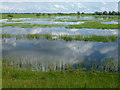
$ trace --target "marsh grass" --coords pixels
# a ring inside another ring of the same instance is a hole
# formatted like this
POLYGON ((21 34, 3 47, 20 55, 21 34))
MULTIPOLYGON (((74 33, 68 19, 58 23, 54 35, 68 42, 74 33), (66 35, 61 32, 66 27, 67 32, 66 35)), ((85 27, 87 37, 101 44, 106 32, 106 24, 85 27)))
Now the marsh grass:
POLYGON ((0 89, 2 89, 2 60, 0 58, 0 89))
POLYGON ((119 73, 117 73, 118 70, 117 63, 118 62, 112 59, 106 59, 102 61, 104 63, 100 64, 95 60, 94 59, 91 65, 88 65, 91 63, 88 61, 83 60, 82 62, 72 63, 60 61, 53 62, 47 61, 49 62, 43 61, 39 61, 41 60, 36 61, 36 59, 32 61, 28 60, 29 59, 24 60, 21 58, 14 59, 10 57, 5 57, 7 58, 3 58, 2 65, 3 63, 3 73, 2 71, 3 78, 2 76, 3 82, 3 88, 118 88, 118 77, 119 73), (101 68, 99 71, 99 67, 103 67, 102 71, 101 68), (90 66, 92 67, 89 67, 90 66))
POLYGON ((96 61, 98 60, 93 60, 89 61, 83 60, 81 62, 73 63, 61 61, 57 60, 58 61, 42 61, 38 59, 32 60, 25 59, 21 58, 13 57, 15 58, 10 57, 6 57, 2 59, 3 68, 4 67, 8 66, 19 70, 29 70, 34 71, 34 70, 36 71, 49 72, 53 71, 51 72, 56 71, 54 72, 59 71, 72 71, 76 70, 81 71, 93 71, 108 72, 117 72, 118 70, 118 62, 116 60, 110 59, 105 59, 100 62, 96 61))
POLYGON ((118 24, 103 24, 99 22, 86 22, 86 23, 74 25, 69 25, 65 27, 68 28, 78 28, 76 29, 85 28, 89 28, 102 29, 118 29, 118 27, 119 29, 118 24))
POLYGON ((58 19, 53 21, 62 22, 77 22, 86 21, 90 21, 88 20, 66 20, 62 19, 58 19))
POLYGON ((12 38, 10 37, 15 36, 16 39, 28 39, 29 40, 34 39, 38 39, 36 40, 40 39, 55 40, 59 40, 59 39, 67 41, 73 41, 71 40, 82 41, 89 41, 104 42, 116 42, 118 40, 118 36, 115 35, 105 36, 89 35, 58 35, 44 34, 28 34, 24 35, 26 34, 20 35, 16 35, 6 34, 0 34, 1 35, 2 35, 3 40, 5 38, 12 38))
POLYGON ((11 20, 7 20, 7 22, 22 22, 24 20, 13 20, 9 19, 11 20))
POLYGON ((45 24, 47 25, 38 24, 24 23, 14 23, 10 24, 4 24, 0 26, 1 27, 17 27, 26 28, 39 27, 64 27, 66 25, 53 24, 45 24))
POLYGON ((2 38, 11 38, 11 34, 0 34, 0 38, 2 35, 2 38))
POLYGON ((119 76, 118 69, 118 61, 117 61, 113 59, 106 59, 106 58, 100 62, 95 59, 96 60, 87 61, 85 60, 75 63, 66 62, 58 60, 56 61, 41 61, 40 59, 36 59, 32 60, 14 57, 5 57, 3 58, 2 59, 2 80, 3 88, 118 88, 118 74, 119 76))
POLYGON ((0 27, 17 27, 26 28, 39 27, 50 27, 48 28, 53 27, 59 27, 72 28, 78 28, 76 29, 85 28, 89 28, 102 29, 118 29, 118 27, 119 29, 118 24, 103 24, 99 21, 95 22, 86 22, 82 24, 68 25, 54 24, 47 24, 43 25, 41 24, 37 24, 23 23, 16 23, 6 24, 0 25, 0 27))
POLYGON ((102 72, 104 73, 98 72, 77 72, 79 71, 71 72, 46 72, 30 71, 19 71, 10 67, 4 67, 3 70, 3 88, 118 88, 118 73, 108 73, 102 72))

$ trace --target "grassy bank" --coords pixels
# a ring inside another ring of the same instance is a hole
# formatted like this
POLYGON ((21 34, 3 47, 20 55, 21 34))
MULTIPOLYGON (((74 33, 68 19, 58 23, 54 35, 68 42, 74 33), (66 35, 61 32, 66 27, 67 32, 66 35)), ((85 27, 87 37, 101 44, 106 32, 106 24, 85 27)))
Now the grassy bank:
POLYGON ((57 61, 55 66, 54 62, 49 62, 47 67, 48 67, 47 72, 45 69, 47 62, 45 63, 44 61, 42 62, 39 61, 39 63, 34 60, 33 60, 31 64, 30 60, 24 60, 21 58, 13 59, 9 57, 5 57, 7 58, 3 58, 2 62, 3 66, 2 71, 3 88, 118 88, 118 77, 119 73, 116 71, 118 67, 117 66, 117 61, 115 60, 110 59, 110 60, 105 59, 101 64, 96 60, 93 60, 93 62, 83 60, 82 62, 78 63, 76 63, 76 67, 73 68, 73 64, 71 63, 60 63, 57 61), (44 71, 39 70, 37 69, 42 67, 41 66, 44 67, 44 71), (88 68, 89 70, 91 66, 92 70, 88 71, 87 70, 88 68), (54 66, 55 67, 57 66, 56 70, 54 70, 54 66), (102 66, 104 68, 98 68, 102 66), (101 71, 101 69, 103 69, 103 71, 101 71), (99 64, 100 66, 98 66, 99 64), (61 67, 61 71, 60 69, 61 67), (100 69, 100 71, 98 70, 100 69))
POLYGON ((119 26, 118 28, 118 24, 103 24, 99 22, 86 22, 86 23, 74 25, 69 25, 65 27, 68 28, 74 28, 78 29, 83 28, 89 28, 102 29, 116 29, 120 28, 119 26))
POLYGON ((45 27, 43 28, 48 27, 50 28, 51 27, 64 27, 66 25, 53 24, 47 24, 43 25, 41 24, 37 24, 23 23, 13 23, 11 24, 4 24, 0 26, 1 27, 17 27, 26 28, 39 27, 45 27))
POLYGON ((6 24, 0 25, 0 27, 10 27, 8 26, 13 27, 17 27, 26 28, 39 27, 59 27, 72 28, 80 29, 81 28, 87 28, 100 29, 118 29, 118 27, 119 29, 118 24, 103 24, 99 22, 84 22, 86 23, 72 25, 68 25, 54 24, 47 24, 43 25, 41 24, 37 24, 23 23, 16 23, 6 24))
POLYGON ((8 67, 4 67, 3 70, 3 88, 118 88, 118 73, 108 73, 102 72, 104 73, 98 72, 81 72, 77 71, 67 72, 46 72, 30 71, 19 71, 15 69, 8 67))
POLYGON ((104 42, 116 42, 118 40, 118 36, 114 35, 108 36, 104 36, 90 35, 58 35, 44 34, 28 34, 24 35, 26 34, 21 35, 17 35, 5 34, 0 34, 0 37, 1 35, 3 39, 6 38, 12 38, 10 37, 15 36, 16 39, 29 39, 27 40, 36 39, 44 39, 53 40, 57 40, 62 39, 60 40, 70 41, 74 40, 79 41, 89 41, 104 42))

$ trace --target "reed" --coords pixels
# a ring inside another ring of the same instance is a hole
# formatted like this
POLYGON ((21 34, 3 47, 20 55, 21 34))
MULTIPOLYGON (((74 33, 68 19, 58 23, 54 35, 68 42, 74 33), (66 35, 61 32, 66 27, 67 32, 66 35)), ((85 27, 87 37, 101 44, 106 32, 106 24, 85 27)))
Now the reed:
MULTIPOLYGON (((26 34, 28 35, 22 34, 24 35, 15 35, 16 39, 28 39, 29 40, 34 39, 38 39, 36 40, 41 39, 55 40, 62 39, 60 40, 70 41, 74 40, 81 41, 89 41, 104 42, 117 42, 118 38, 118 36, 116 35, 105 36, 91 35, 87 36, 89 35, 58 35, 44 34, 26 34)), ((2 38, 4 39, 5 38, 10 38, 13 36, 10 34, 2 34, 2 38)))
POLYGON ((31 60, 20 58, 18 58, 6 57, 2 59, 3 67, 9 66, 10 67, 20 70, 25 70, 23 69, 27 70, 38 71, 47 72, 66 71, 72 71, 76 70, 81 71, 94 71, 109 72, 117 72, 118 70, 118 64, 117 66, 118 62, 115 60, 111 59, 107 59, 101 60, 101 62, 96 61, 98 60, 92 60, 90 61, 84 60, 80 62, 74 63, 67 62, 61 61, 40 61, 39 59, 31 60), (102 67, 104 68, 101 68, 102 67))

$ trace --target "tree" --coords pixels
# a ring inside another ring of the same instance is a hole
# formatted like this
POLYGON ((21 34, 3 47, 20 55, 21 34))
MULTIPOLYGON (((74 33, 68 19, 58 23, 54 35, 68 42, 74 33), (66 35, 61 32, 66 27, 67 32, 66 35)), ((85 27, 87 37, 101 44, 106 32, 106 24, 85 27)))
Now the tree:
POLYGON ((85 14, 83 11, 82 14, 85 14))
POLYGON ((40 16, 40 14, 36 14, 36 16, 40 16))
POLYGON ((95 15, 102 15, 102 12, 97 12, 99 11, 95 12, 95 15))
POLYGON ((10 14, 6 15, 9 17, 13 17, 14 16, 10 14))
POLYGON ((78 10, 77 14, 80 15, 80 12, 78 10))
POLYGON ((120 12, 118 12, 118 15, 120 15, 120 12))
POLYGON ((112 15, 116 15, 117 13, 114 11, 112 11, 112 15))
POLYGON ((111 15, 112 15, 112 12, 110 10, 108 14, 111 15))
POLYGON ((104 10, 103 15, 108 15, 107 11, 105 11, 104 10))

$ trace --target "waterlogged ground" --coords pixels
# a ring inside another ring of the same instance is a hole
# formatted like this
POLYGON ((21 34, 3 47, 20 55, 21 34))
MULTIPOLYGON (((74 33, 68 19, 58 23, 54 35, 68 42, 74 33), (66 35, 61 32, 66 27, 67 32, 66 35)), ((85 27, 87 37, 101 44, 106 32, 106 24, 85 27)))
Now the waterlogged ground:
POLYGON ((0 23, 3 23, 4 26, 4 24, 15 23, 23 23, 38 24, 43 24, 41 25, 50 24, 56 24, 69 25, 82 24, 88 22, 96 22, 98 21, 104 24, 118 24, 118 18, 116 17, 111 17, 113 18, 109 17, 105 17, 99 18, 101 17, 86 16, 47 16, 43 17, 44 16, 40 17, 26 18, 14 18, 4 19, 0 19, 0 23))
POLYGON ((3 87, 6 88, 37 88, 35 87, 42 88, 63 88, 61 87, 70 88, 77 88, 75 87, 82 88, 117 88, 118 86, 118 72, 117 74, 118 68, 118 44, 116 36, 118 35, 118 17, 110 16, 91 16, 93 15, 87 16, 77 16, 79 15, 71 16, 63 16, 55 15, 47 16, 49 15, 41 16, 37 16, 33 14, 29 15, 30 14, 14 14, 12 18, 7 16, 7 14, 3 14, 3 19, 0 19, 0 31, 2 35, 2 48, 2 53, 3 59, 2 63, 3 67, 3 87), (61 35, 65 35, 60 38, 61 35), (72 35, 72 38, 68 37, 72 35), (94 72, 87 72, 92 71, 94 72))
MULTIPOLYGON (((9 57, 7 56, 13 57, 17 57, 17 58, 21 57, 25 59, 33 60, 35 59, 43 61, 45 60, 50 61, 54 61, 58 60, 66 62, 72 62, 72 63, 81 61, 85 59, 86 60, 92 60, 96 59, 99 61, 104 60, 104 58, 110 59, 111 58, 114 60, 119 60, 117 59, 118 55, 117 50, 118 47, 117 42, 104 42, 76 41, 71 41, 67 42, 64 40, 42 40, 40 39, 36 40, 32 39, 32 40, 23 39, 17 40, 14 38, 4 38, 2 41, 2 45, 3 57, 9 57)), ((15 35, 22 34, 43 34, 62 35, 97 35, 101 36, 118 35, 118 28, 117 30, 118 18, 116 17, 104 17, 84 16, 41 16, 37 17, 38 16, 30 18, 9 18, 1 19, 0 22, 3 26, 0 29, 1 31, 2 29, 2 34, 17 34, 15 35), (106 25, 111 25, 109 26, 104 26, 106 25), (98 27, 96 29, 96 26, 100 26, 98 27), (83 25, 84 27, 81 26, 83 25), (87 26, 88 28, 85 27, 87 26), (88 26, 93 26, 91 27, 88 26)))

